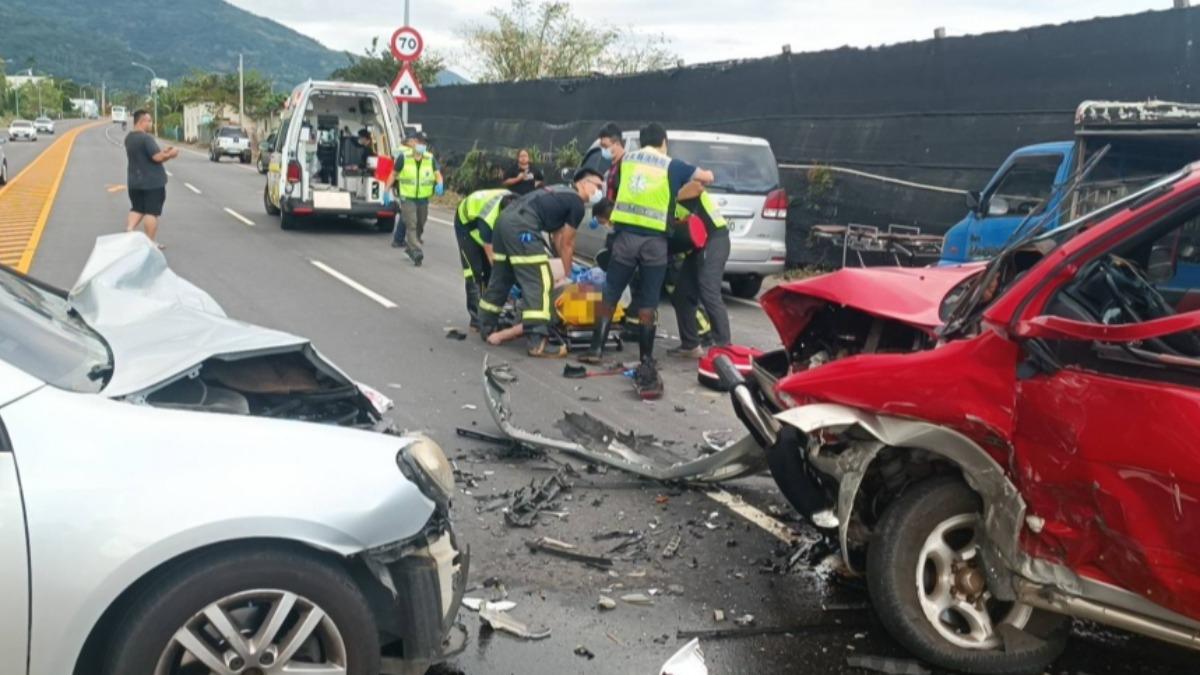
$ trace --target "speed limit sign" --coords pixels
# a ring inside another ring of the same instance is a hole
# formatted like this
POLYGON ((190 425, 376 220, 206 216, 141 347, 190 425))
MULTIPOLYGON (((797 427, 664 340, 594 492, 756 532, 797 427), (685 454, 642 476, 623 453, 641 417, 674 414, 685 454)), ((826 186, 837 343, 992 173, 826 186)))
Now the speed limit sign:
POLYGON ((391 37, 390 48, 393 55, 398 61, 416 61, 420 56, 424 47, 423 38, 413 27, 405 26, 396 30, 391 37))

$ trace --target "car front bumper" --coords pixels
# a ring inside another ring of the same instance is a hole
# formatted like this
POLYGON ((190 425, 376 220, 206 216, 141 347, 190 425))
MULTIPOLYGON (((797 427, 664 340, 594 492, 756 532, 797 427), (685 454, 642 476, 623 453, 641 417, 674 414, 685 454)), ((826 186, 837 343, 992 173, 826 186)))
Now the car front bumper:
POLYGON ((240 156, 250 152, 250 148, 228 147, 218 147, 216 153, 225 156, 240 156))

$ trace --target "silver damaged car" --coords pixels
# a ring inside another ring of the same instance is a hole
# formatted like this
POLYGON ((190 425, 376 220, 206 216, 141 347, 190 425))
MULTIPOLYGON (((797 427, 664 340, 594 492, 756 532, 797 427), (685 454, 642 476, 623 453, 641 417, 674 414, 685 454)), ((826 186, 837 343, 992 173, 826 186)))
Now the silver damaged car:
POLYGON ((101 237, 76 286, 68 294, 0 267, 0 599, 0 673, 140 675, 257 675, 292 672, 368 675, 417 672, 462 646, 461 628, 454 624, 469 565, 448 520, 453 473, 441 449, 427 437, 394 434, 383 419, 387 399, 347 377, 301 338, 228 319, 209 295, 170 272, 161 253, 140 232, 101 237))

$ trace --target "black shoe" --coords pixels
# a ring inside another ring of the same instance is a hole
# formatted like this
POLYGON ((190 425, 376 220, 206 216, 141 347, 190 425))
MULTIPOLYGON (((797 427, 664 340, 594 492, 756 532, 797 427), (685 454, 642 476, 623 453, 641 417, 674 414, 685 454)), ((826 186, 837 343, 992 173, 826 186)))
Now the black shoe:
POLYGON ((655 400, 662 397, 665 389, 663 382, 652 359, 642 361, 636 370, 634 380, 635 389, 640 398, 644 400, 655 400))
POLYGON ((654 344, 656 336, 656 324, 649 324, 647 325, 639 325, 638 339, 639 351, 639 357, 642 362, 653 361, 653 356, 654 344))
POLYGON ((588 352, 580 356, 579 361, 592 364, 598 364, 602 362, 604 353, 604 346, 607 341, 608 335, 611 325, 611 319, 601 319, 594 328, 591 343, 588 352))

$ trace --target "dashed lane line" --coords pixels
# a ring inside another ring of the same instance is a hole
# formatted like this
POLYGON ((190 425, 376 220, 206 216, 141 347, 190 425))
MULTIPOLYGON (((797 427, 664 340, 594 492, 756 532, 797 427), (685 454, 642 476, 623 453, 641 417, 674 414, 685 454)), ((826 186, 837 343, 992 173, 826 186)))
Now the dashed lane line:
POLYGON ((767 532, 786 544, 791 544, 798 540, 797 535, 782 522, 766 513, 747 503, 739 496, 734 495, 722 489, 715 489, 704 492, 706 496, 723 505, 738 515, 767 532))
POLYGON ((202 191, 190 183, 184 181, 184 186, 194 193, 200 195, 198 194, 202 194, 202 191))
POLYGON ((388 299, 329 266, 317 260, 310 260, 310 263, 327 274, 338 280, 363 295, 364 295, 387 309, 393 309, 398 306, 388 299))
POLYGON ((224 207, 224 211, 230 215, 244 224, 251 227, 255 226, 255 223, 251 220, 240 214, 228 207, 224 207))
POLYGON ((64 175, 74 142, 80 133, 103 123, 92 123, 70 129, 51 144, 0 190, 0 262, 25 274, 29 271, 64 175))

